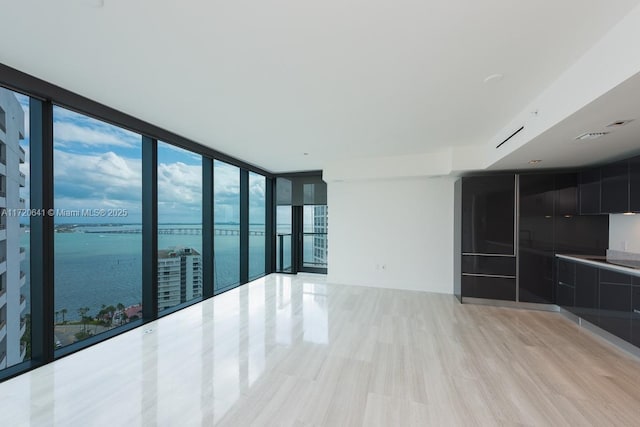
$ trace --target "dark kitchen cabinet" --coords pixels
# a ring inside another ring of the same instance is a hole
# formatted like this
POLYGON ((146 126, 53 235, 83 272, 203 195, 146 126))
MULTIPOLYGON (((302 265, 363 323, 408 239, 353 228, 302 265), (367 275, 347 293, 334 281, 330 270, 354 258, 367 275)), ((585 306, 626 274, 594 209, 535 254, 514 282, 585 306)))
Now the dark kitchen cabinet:
POLYGON ((599 269, 588 265, 575 263, 575 287, 576 291, 575 296, 575 314, 596 325, 599 325, 599 269))
POLYGON ((519 241, 519 301, 523 302, 540 303, 548 304, 553 302, 554 224, 555 178, 554 174, 524 174, 519 176, 519 198, 520 202, 519 241))
POLYGON ((601 210, 600 208, 601 186, 601 173, 600 168, 594 168, 579 172, 579 212, 581 215, 600 214, 601 210))
POLYGON ((467 177, 463 178, 461 195, 462 225, 461 296, 466 297, 515 301, 516 297, 515 219, 515 175, 495 175, 491 176, 467 177))
POLYGON ((604 269, 600 269, 599 292, 599 322, 598 326, 623 339, 630 342, 632 335, 631 329, 632 325, 633 304, 632 303, 632 276, 604 269))
POLYGON ((629 211, 629 161, 623 161, 614 163, 601 167, 601 213, 621 213, 629 211))
POLYGON ((555 179, 554 228, 554 253, 569 254, 580 254, 603 255, 608 245, 608 215, 578 215, 578 175, 574 173, 556 174, 555 179))
POLYGON ((630 192, 629 196, 630 206, 630 211, 635 212, 640 212, 640 156, 633 158, 629 160, 629 170, 630 192))
POLYGON ((576 276, 576 264, 573 262, 560 259, 558 261, 558 279, 555 290, 556 292, 555 300, 557 305, 563 308, 573 312, 575 304, 575 292, 576 284, 575 280, 576 276))
POLYGON ((632 307, 633 311, 632 315, 632 336, 631 341, 633 345, 640 347, 640 286, 632 286, 632 307))
POLYGON ((465 297, 489 299, 500 300, 515 301, 516 297, 516 278, 493 277, 469 275, 463 273, 462 280, 462 296, 465 297))
POLYGON ((493 176, 465 177, 462 181, 462 253, 514 255, 515 201, 515 175, 497 175, 493 176))
POLYGON ((495 256, 485 256, 463 255, 462 258, 462 273, 507 276, 515 277, 516 273, 516 261, 515 257, 495 256))
POLYGON ((554 215, 557 216, 566 217, 578 215, 578 174, 574 173, 567 173, 563 174, 555 174, 555 186, 554 215))

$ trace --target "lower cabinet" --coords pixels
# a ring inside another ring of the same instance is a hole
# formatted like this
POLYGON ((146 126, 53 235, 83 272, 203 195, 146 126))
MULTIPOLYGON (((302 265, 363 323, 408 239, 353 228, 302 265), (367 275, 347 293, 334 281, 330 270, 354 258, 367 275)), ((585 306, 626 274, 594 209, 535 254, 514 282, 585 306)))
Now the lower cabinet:
MULTIPOLYGON (((633 311, 632 316, 632 336, 631 341, 635 346, 640 347, 640 280, 637 280, 638 286, 632 286, 632 305, 633 311)), ((636 279, 640 279, 640 278, 633 278, 636 279)))
POLYGON ((558 260, 558 280, 556 288, 556 304, 561 307, 569 311, 574 311, 575 301, 575 287, 576 263, 562 260, 558 260))
POLYGON ((599 325, 599 269, 583 264, 575 264, 576 274, 575 273, 576 292, 574 313, 580 317, 594 324, 599 325))
POLYGON ((516 282, 515 278, 509 278, 486 276, 462 274, 462 293, 463 297, 479 298, 501 300, 515 301, 516 297, 516 282))
POLYGON ((599 326, 605 330, 627 341, 631 341, 632 299, 632 276, 603 269, 600 269, 599 292, 599 326))
POLYGON ((587 321, 628 342, 640 347, 640 277, 634 276, 580 263, 560 259, 558 263, 558 279, 556 289, 557 304, 567 310, 587 321))

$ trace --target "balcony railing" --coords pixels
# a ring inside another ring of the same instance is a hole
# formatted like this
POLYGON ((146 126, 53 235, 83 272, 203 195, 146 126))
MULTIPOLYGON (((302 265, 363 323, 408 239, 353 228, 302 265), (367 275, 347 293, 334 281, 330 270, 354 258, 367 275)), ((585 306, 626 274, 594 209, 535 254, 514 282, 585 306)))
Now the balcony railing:
POLYGON ((19 250, 21 254, 25 253, 26 251, 27 250, 23 247, 19 247, 21 248, 19 250))
POLYGON ((6 321, 2 320, 4 321, 0 321, 0 330, 6 325, 6 321))
POLYGON ((0 164, 6 165, 6 159, 1 157, 0 158, 0 164))
POLYGON ((6 256, 0 256, 0 263, 5 262, 6 260, 6 256))
POLYGON ((21 271, 20 274, 20 279, 24 278, 26 275, 25 273, 21 271))
POLYGON ((4 224, 0 224, 0 230, 2 230, 6 229, 6 225, 4 224))
POLYGON ((20 177, 22 178, 26 178, 26 175, 24 173, 20 172, 19 173, 20 177))
POLYGON ((0 191, 0 197, 6 197, 6 192, 4 191, 0 191))
POLYGON ((2 296, 6 293, 6 289, 0 289, 0 297, 2 296))
POLYGON ((26 301, 26 297, 24 295, 20 295, 20 304, 24 303, 26 301))
POLYGON ((6 357, 6 352, 2 352, 1 354, 0 352, 0 363, 4 362, 4 361, 6 357))

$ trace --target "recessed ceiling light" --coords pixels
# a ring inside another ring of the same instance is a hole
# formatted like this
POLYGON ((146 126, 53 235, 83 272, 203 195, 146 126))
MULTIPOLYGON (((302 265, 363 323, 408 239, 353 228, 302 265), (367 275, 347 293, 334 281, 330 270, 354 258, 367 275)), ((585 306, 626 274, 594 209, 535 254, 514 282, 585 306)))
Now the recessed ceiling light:
POLYGON ((528 162, 529 164, 534 166, 537 165, 543 161, 539 159, 534 159, 536 160, 531 160, 528 162))
POLYGON ((625 125, 633 121, 633 119, 628 119, 630 120, 620 120, 612 123, 606 126, 607 127, 620 127, 625 125))
POLYGON ((626 212, 622 214, 625 215, 630 216, 632 215, 636 215, 636 213, 632 212, 626 212))
POLYGON ((494 83, 502 80, 504 76, 505 75, 497 73, 488 76, 484 79, 484 83, 486 84, 492 82, 494 83))
POLYGON ((592 140, 597 139, 606 135, 610 133, 608 132, 588 132, 590 133, 585 133, 578 136, 574 139, 579 141, 592 140))

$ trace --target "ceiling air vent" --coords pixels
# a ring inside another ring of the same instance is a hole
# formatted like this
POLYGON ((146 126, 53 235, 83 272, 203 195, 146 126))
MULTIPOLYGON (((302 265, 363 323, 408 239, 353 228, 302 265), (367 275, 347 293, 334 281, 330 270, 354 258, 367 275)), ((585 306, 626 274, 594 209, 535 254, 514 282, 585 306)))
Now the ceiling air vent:
POLYGON ((499 144, 496 147, 496 149, 500 147, 524 129, 524 126, 522 126, 503 141, 499 144))
POLYGON ((628 124, 634 120, 632 119, 628 120, 620 120, 607 125, 607 127, 619 127, 624 126, 628 124))
POLYGON ((594 140, 609 134, 609 132, 591 132, 589 133, 585 133, 575 138, 575 140, 582 141, 590 140, 594 140))

